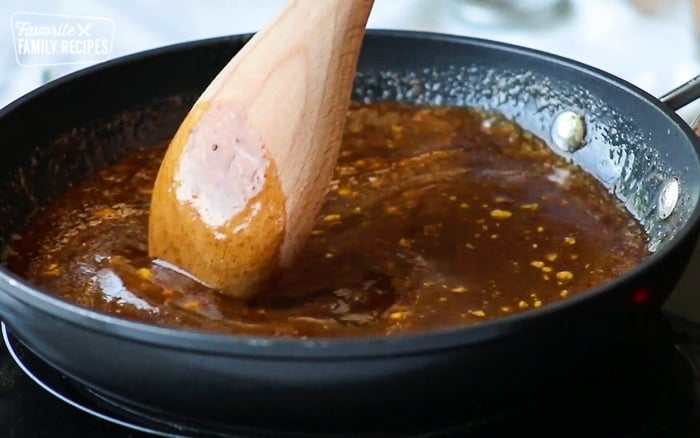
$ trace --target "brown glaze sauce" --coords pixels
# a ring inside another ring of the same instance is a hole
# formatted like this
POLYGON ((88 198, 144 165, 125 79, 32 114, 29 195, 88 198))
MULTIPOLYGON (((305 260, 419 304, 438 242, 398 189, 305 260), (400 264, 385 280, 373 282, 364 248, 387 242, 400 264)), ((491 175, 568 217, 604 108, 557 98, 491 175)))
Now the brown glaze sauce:
POLYGON ((293 269, 283 273, 260 296, 246 302, 218 294, 184 276, 153 263, 147 256, 147 228, 150 194, 166 145, 146 147, 78 184, 34 216, 5 257, 5 265, 38 286, 65 299, 96 310, 154 324, 216 332, 299 337, 331 337, 402 333, 473 324, 540 307, 585 291, 625 272, 648 255, 646 235, 639 224, 606 189, 590 176, 551 152, 542 142, 506 120, 471 109, 418 107, 396 103, 352 104, 343 145, 330 192, 310 238, 293 269))

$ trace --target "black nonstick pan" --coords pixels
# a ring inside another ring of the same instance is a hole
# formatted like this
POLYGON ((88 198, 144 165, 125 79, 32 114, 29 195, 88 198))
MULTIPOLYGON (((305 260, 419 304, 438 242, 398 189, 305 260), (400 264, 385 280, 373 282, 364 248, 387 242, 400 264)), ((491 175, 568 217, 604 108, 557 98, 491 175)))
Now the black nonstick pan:
MULTIPOLYGON (((454 413, 474 416, 536 390, 544 381, 586 378, 567 374, 573 364, 579 365, 612 348, 658 310, 682 273, 695 244, 699 225, 700 164, 697 153, 698 141, 690 128, 673 110, 686 101, 687 91, 670 96, 674 107, 605 72, 552 55, 490 41, 425 33, 369 30, 363 47, 353 97, 359 101, 393 100, 440 105, 469 105, 499 111, 555 146, 555 150, 582 166, 618 195, 646 228, 655 253, 633 270, 603 286, 551 305, 474 326, 399 336, 332 340, 275 339, 220 335, 156 327, 101 314, 58 299, 5 270, 0 271, 0 315, 12 334, 35 354, 100 397, 156 417, 200 424, 222 431, 261 426, 304 434, 339 431, 353 434, 407 422, 413 423, 454 413), (584 139, 555 134, 571 113, 584 123, 584 139)), ((139 145, 169 139, 196 97, 250 36, 234 36, 172 46, 114 60, 59 79, 23 97, 0 112, 0 137, 4 145, 0 165, 0 244, 7 244, 34 210, 74 182, 139 145)))

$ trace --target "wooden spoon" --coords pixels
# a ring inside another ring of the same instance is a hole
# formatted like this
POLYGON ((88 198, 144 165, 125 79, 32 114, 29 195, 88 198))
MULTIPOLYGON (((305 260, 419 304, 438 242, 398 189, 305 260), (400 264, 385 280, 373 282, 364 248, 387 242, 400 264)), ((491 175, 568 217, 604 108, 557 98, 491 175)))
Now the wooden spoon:
POLYGON ((290 266, 309 234, 326 195, 338 154, 360 47, 373 0, 290 0, 269 25, 255 35, 222 70, 198 99, 175 134, 163 159, 153 190, 149 221, 148 249, 150 257, 182 271, 224 294, 244 298, 254 295, 278 268, 290 266))

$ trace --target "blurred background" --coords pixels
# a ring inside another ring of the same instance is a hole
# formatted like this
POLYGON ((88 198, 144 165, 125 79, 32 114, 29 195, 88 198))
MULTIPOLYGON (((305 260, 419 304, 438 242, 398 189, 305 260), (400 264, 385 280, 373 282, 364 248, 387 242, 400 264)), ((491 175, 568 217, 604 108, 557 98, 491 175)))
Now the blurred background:
MULTIPOLYGON (((466 35, 511 43, 555 53, 598 67, 622 78, 657 96, 661 95, 700 73, 700 20, 695 10, 700 0, 377 0, 368 24, 372 28, 407 29, 466 35)), ((98 62, 143 50, 195 39, 255 31, 265 24, 285 0, 123 0, 118 2, 103 0, 1 0, 0 8, 0 107, 48 81, 98 62), (92 59, 64 54, 38 55, 20 44, 20 21, 29 17, 39 17, 45 25, 62 23, 53 14, 95 17, 93 31, 110 38, 109 53, 92 59)), ((680 111, 687 121, 700 113, 700 106, 693 104, 680 111)))

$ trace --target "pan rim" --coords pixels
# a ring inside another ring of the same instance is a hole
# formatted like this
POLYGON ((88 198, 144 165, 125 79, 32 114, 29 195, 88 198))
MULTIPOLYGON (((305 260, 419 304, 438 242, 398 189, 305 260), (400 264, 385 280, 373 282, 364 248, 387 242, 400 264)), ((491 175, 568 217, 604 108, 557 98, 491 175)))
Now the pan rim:
MULTIPOLYGON (((41 290, 5 268, 0 266, 0 291, 13 299, 69 324, 127 341, 204 354, 235 357, 249 356, 305 360, 325 360, 426 354, 439 350, 463 347, 487 341, 509 332, 518 332, 533 326, 546 319, 610 293, 665 257, 690 237, 695 237, 700 227, 700 206, 698 201, 686 222, 669 243, 622 275, 604 284, 566 299, 520 313, 501 317, 478 324, 396 335, 381 335, 340 338, 280 338, 223 334, 165 327, 128 320, 95 311, 66 301, 41 290)), ((586 75, 611 84, 661 112, 675 124, 683 135, 693 146, 696 153, 695 167, 700 168, 700 141, 685 121, 674 111, 645 91, 613 74, 569 58, 539 50, 497 41, 466 36, 422 31, 368 28, 367 38, 394 38, 441 41, 492 49, 504 53, 512 53, 538 59, 576 70, 586 75)), ((245 33, 183 42, 126 55, 72 73, 55 80, 19 98, 0 110, 0 118, 38 95, 84 75, 94 74, 117 65, 168 53, 233 41, 245 41, 253 34, 245 33)), ((22 332, 6 321, 14 335, 22 339, 22 332)))

